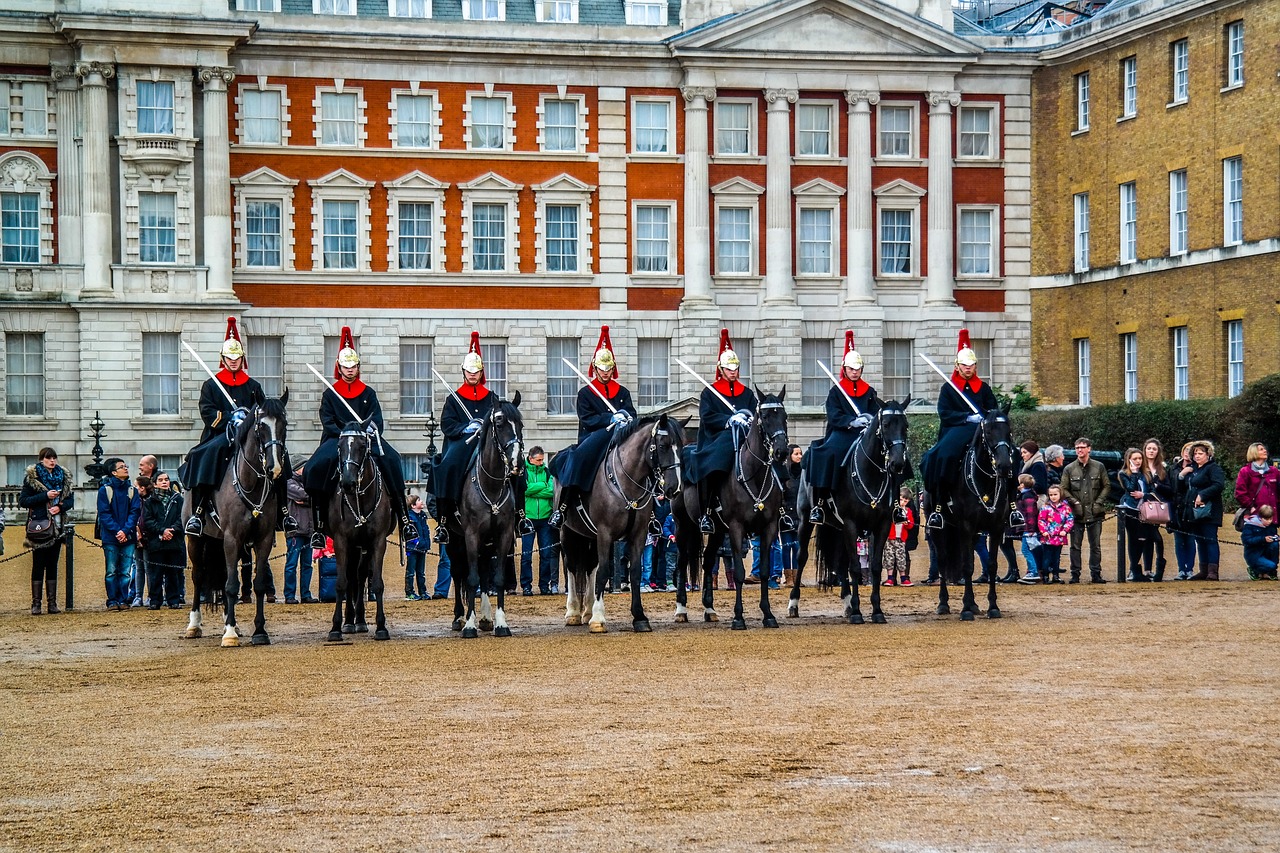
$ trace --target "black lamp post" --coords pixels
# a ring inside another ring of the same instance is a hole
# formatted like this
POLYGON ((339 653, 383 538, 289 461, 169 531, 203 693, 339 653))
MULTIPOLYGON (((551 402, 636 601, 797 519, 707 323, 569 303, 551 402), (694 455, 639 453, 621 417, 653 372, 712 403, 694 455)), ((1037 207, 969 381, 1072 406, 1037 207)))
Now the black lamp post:
POLYGON ((435 439, 439 426, 432 412, 428 412, 424 424, 426 431, 423 435, 428 438, 427 452, 428 460, 420 464, 420 471, 422 475, 424 485, 429 489, 434 458, 437 453, 437 447, 435 443, 435 439))
POLYGON ((95 484, 105 475, 103 460, 104 453, 101 443, 101 439, 106 436, 104 423, 101 419, 99 412, 95 411, 95 416, 89 425, 90 431, 89 437, 94 439, 92 450, 93 462, 85 466, 85 470, 91 482, 95 484))

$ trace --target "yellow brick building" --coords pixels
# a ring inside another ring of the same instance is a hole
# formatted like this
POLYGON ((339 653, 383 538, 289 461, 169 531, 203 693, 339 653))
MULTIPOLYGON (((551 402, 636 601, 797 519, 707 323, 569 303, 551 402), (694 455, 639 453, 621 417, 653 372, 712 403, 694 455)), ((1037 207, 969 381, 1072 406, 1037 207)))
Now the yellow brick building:
POLYGON ((1054 35, 1038 54, 1042 65, 1033 76, 1032 145, 1032 384, 1045 404, 1080 404, 1235 395, 1244 384, 1280 369, 1280 69, 1275 46, 1280 43, 1280 0, 1209 2, 1117 3, 1093 20, 1054 35))

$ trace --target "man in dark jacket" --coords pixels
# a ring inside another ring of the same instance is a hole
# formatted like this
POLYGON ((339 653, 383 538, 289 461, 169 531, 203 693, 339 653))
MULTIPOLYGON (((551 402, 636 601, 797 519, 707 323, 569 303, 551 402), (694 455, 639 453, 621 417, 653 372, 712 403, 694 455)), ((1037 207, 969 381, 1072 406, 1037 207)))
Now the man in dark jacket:
POLYGON ((825 404, 827 419, 825 435, 821 440, 812 443, 805 459, 813 492, 813 505, 809 521, 817 524, 823 523, 826 518, 826 505, 839 478, 846 469, 846 459, 857 438, 879 410, 881 405, 874 388, 862 379, 864 360, 854 347, 853 331, 846 331, 845 353, 842 360, 839 384, 830 388, 825 404))
POLYGON ((111 610, 129 609, 131 602, 128 591, 141 509, 141 498, 130 482, 129 469, 123 459, 114 456, 103 463, 108 476, 99 489, 97 500, 97 514, 100 537, 104 554, 107 608, 111 610))
POLYGON ((685 471, 691 483, 698 485, 702 514, 699 524, 703 533, 713 532, 714 526, 711 515, 721 487, 732 470, 735 447, 733 431, 744 437, 751 425, 757 406, 757 400, 752 390, 739 381, 740 360, 731 347, 728 330, 722 328, 714 388, 705 388, 700 396, 698 441, 695 449, 685 449, 685 471))
POLYGON ((1075 516, 1075 523, 1070 535, 1070 583, 1079 583, 1082 566, 1082 541, 1088 533, 1091 583, 1101 584, 1106 582, 1101 573, 1101 528, 1106 509, 1105 499, 1110 489, 1108 477, 1104 464, 1091 457, 1092 441, 1082 437, 1074 442, 1077 458, 1063 469, 1060 486, 1064 497, 1069 503, 1075 516))

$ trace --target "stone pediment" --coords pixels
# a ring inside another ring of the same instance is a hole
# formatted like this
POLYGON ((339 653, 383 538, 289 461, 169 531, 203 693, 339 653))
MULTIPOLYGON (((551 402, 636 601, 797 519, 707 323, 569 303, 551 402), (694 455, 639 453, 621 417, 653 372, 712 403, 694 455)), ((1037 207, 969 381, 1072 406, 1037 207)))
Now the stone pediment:
POLYGON ((980 48, 925 20, 874 0, 790 0, 771 4, 716 20, 670 40, 675 52, 725 52, 758 54, 795 53, 815 54, 830 57, 865 55, 965 56, 981 53, 980 48))

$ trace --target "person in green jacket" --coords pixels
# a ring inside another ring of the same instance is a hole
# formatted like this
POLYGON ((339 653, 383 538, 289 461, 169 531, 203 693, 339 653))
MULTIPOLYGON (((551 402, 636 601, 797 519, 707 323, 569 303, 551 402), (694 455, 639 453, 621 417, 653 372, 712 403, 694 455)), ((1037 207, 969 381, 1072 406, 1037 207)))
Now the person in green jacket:
POLYGON ((558 547, 553 530, 548 523, 552 510, 555 482, 545 463, 545 456, 542 446, 533 446, 528 451, 526 465, 525 515, 533 526, 533 531, 522 536, 522 546, 520 579, 523 595, 532 596, 532 560, 535 540, 539 554, 539 595, 558 594, 558 547))

